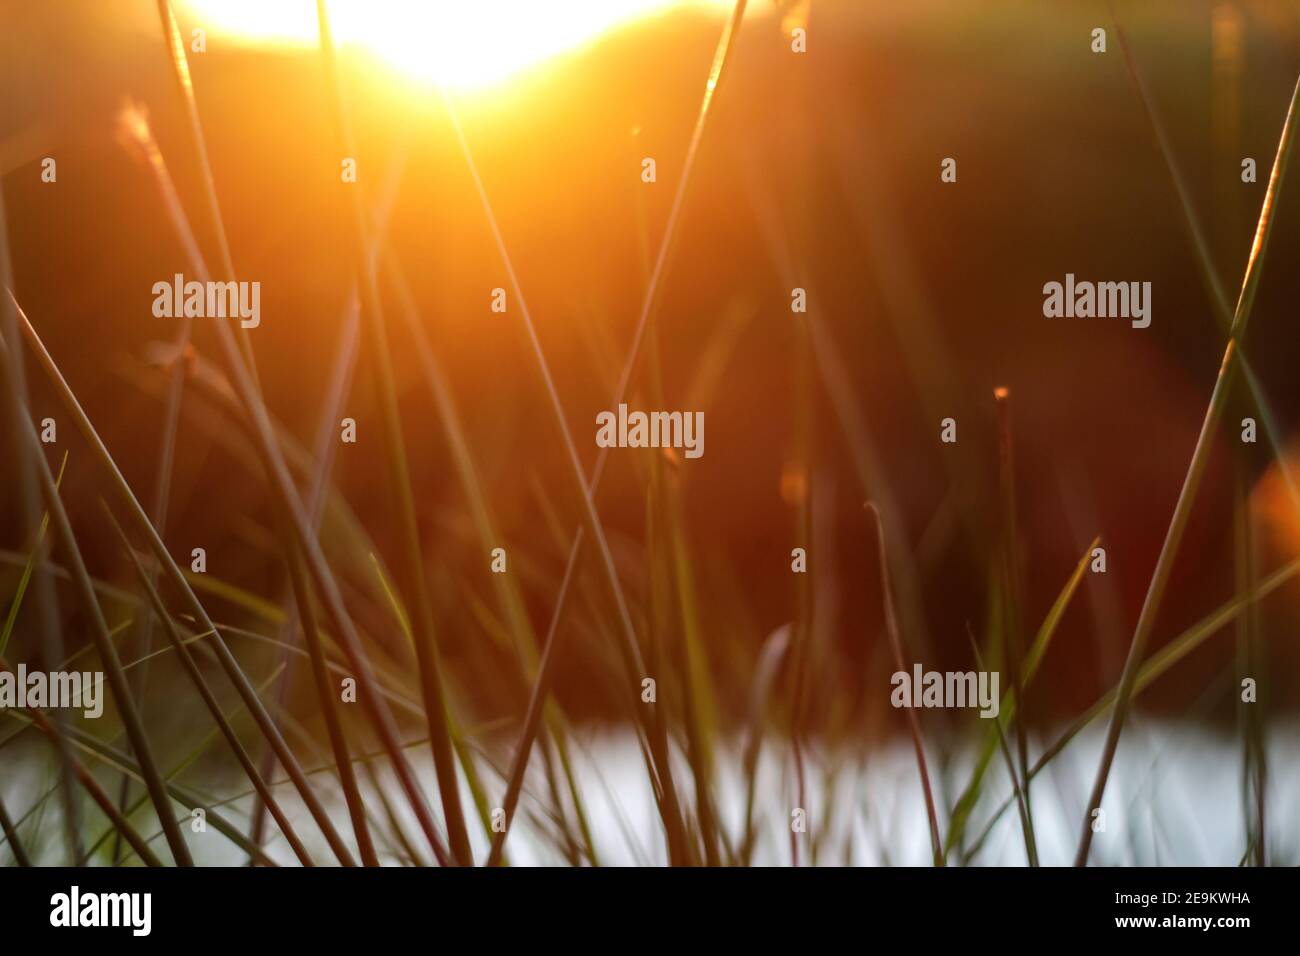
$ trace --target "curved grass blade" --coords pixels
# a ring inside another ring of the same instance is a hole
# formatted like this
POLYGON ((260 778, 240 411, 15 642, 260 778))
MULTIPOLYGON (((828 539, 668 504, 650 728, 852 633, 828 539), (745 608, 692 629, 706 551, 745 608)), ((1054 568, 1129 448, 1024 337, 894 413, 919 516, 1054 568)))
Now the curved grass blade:
MULTIPOLYGON (((1259 582, 1252 594, 1237 597, 1223 605, 1154 654, 1142 667, 1133 687, 1134 697, 1216 633, 1234 620, 1245 609, 1264 598, 1300 573, 1300 559, 1296 559, 1259 582)), ((1113 706, 1117 695, 1117 689, 1111 689, 1072 724, 1040 755, 1029 771, 1029 781, 1064 749, 1086 726, 1113 706)), ((985 842, 997 821, 1010 806, 1013 798, 1007 798, 994 812, 963 858, 969 860, 985 842)))
MULTIPOLYGON (((1024 660, 1024 685, 1029 686, 1050 644, 1060 622, 1087 570, 1092 551, 1101 542, 1098 536, 1088 546, 1073 572, 1046 615, 1024 660)), ((952 812, 949 831, 944 849, 945 857, 961 843, 970 814, 978 802, 984 774, 997 749, 998 728, 990 728, 985 734, 985 739, 968 782, 952 812)), ((999 703, 999 719, 1010 720, 1016 713, 1016 701, 1009 690, 999 703)))

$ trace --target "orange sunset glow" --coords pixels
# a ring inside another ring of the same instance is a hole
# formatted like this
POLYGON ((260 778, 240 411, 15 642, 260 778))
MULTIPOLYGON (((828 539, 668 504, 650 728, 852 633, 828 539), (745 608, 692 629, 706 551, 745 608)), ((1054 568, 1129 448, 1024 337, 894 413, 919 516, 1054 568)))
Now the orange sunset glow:
POLYGON ((696 938, 675 916, 730 931, 785 921, 798 932, 903 928, 922 949, 954 927, 963 951, 1130 927, 1288 929, 1284 875, 1300 864, 1300 208, 1300 4, 1283 0, 0 0, 0 893, 0 949, 41 954, 18 930, 103 929, 71 940, 307 948, 450 946, 519 929, 548 942, 696 938), (857 903, 802 888, 800 869, 844 867, 857 903), (612 868, 665 869, 663 889, 624 888, 612 868), (737 906, 716 868, 761 870, 737 906), (447 868, 405 882, 376 868, 447 868))

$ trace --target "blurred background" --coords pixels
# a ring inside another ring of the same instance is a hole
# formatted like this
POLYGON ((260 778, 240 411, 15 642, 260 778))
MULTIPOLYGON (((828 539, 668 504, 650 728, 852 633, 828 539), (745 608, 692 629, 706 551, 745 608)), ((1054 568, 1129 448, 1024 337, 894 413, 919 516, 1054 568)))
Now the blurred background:
MULTIPOLYGON (((1035 751, 1116 685, 1223 356, 1224 339, 1179 196, 1108 12, 1098 3, 849 2, 750 2, 708 121, 629 398, 630 407, 704 411, 707 449, 699 460, 616 448, 595 500, 641 637, 668 655, 689 630, 688 663, 665 666, 659 693, 678 720, 684 672, 704 668, 710 727, 722 750, 749 731, 760 656, 774 634, 791 638, 759 725, 858 762, 879 751, 903 813, 895 856, 839 854, 861 862, 926 861, 924 818, 906 742, 906 715, 888 707, 890 656, 871 499, 885 511, 904 648, 929 670, 975 670, 972 640, 997 661, 1011 628, 1030 641, 1098 536, 1107 572, 1082 576, 1020 708, 1035 751), (1043 318, 1042 286, 1069 273, 1093 281, 1151 281, 1153 322, 1043 318), (1008 529, 994 388, 1006 388, 1014 466, 1014 520, 1008 529), (791 314, 792 288, 807 289, 808 316, 791 314), (808 575, 791 573, 793 547, 807 549, 808 575), (940 419, 956 419, 958 442, 940 443, 940 419), (1094 27, 1108 31, 1106 53, 1091 51, 1094 27), (806 29, 807 53, 791 51, 793 29, 806 29), (957 159, 956 183, 939 178, 946 157, 957 159)), ((363 202, 386 226, 380 279, 439 648, 452 711, 497 769, 507 761, 530 692, 490 573, 490 548, 504 547, 532 632, 545 637, 581 507, 513 292, 505 315, 490 311, 492 289, 512 287, 447 110, 454 109, 508 251, 585 470, 595 463, 594 415, 612 406, 730 3, 621 2, 557 5, 552 18, 508 4, 332 4, 363 202), (499 541, 483 542, 435 383, 449 394, 499 541), (642 158, 656 159, 657 181, 642 182, 642 158)), ((0 159, 16 296, 139 498, 153 499, 176 321, 152 316, 153 283, 191 270, 148 165, 122 136, 123 110, 142 111, 208 262, 219 259, 198 159, 153 2, 0 2, 0 159), (41 182, 42 158, 57 158, 58 183, 41 182)), ((311 3, 178 2, 181 36, 206 30, 206 50, 187 59, 237 277, 261 282, 261 325, 249 332, 263 392, 305 490, 338 354, 346 350, 356 257, 311 3)), ((1207 242, 1213 274, 1234 304, 1300 61, 1300 13, 1293 2, 1117 3, 1117 16, 1207 242), (1245 157, 1257 161, 1258 182, 1241 182, 1245 157)), ((193 581, 214 621, 272 636, 291 592, 265 479, 224 375, 209 319, 195 319, 164 537, 177 561, 205 547, 208 573, 193 581)), ((1213 452, 1152 638, 1152 653, 1297 556, 1300 526, 1268 439, 1242 446, 1237 422, 1257 412, 1239 388, 1213 452)), ((1262 730, 1279 750, 1264 787, 1296 795, 1297 591, 1285 582, 1142 691, 1139 712, 1193 749, 1242 761, 1241 668, 1258 680, 1262 730)), ((402 559, 375 392, 363 345, 340 410, 357 421, 358 442, 334 447, 321 541, 371 651, 417 692, 406 643, 382 582, 402 559)), ((1284 188, 1245 348, 1285 452, 1297 426, 1300 191, 1284 188)), ((611 606, 594 559, 580 564, 553 686, 575 733, 618 733, 628 722, 611 606)), ((61 490, 92 575, 126 595, 138 585, 98 504, 104 478, 38 369, 28 362, 33 417, 59 420, 51 464, 68 455, 61 490)), ((165 656, 151 664, 149 726, 161 749, 185 753, 210 727, 182 672, 165 656)), ((920 713, 945 808, 957 799, 984 726, 967 711, 920 713)), ((1095 741, 1064 788, 1041 798, 1070 843, 1095 766, 1095 741)), ((15 589, 27 554, 11 481, 3 481, 1 595, 15 589)), ((1220 820, 1199 809, 1206 861, 1235 863, 1246 847, 1240 809, 1220 820)), ((305 662, 289 660, 286 711, 322 741, 305 662)), ((271 680, 282 654, 272 643, 230 640, 256 684, 271 680)), ((1215 792, 1250 805, 1248 769, 1215 759, 1215 792)), ((70 595, 59 606, 67 652, 86 644, 85 623, 70 595)), ((24 608, 7 657, 34 660, 37 637, 24 608)), ((130 600, 103 597, 110 625, 132 616, 130 600)), ((229 759, 214 752, 194 768, 221 780, 229 759)), ((1210 769, 1171 761, 1176 780, 1202 781, 1210 769)), ((773 779, 790 780, 790 757, 775 743, 773 779)), ((4 776, 17 781, 16 748, 0 752, 4 776)), ((1294 850, 1300 832, 1277 831, 1279 851, 1294 850)))

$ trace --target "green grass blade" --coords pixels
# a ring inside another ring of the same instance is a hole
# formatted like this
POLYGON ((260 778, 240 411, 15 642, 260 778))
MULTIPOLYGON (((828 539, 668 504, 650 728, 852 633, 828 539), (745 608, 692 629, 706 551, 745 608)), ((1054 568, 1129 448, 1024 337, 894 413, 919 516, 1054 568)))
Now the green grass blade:
MULTIPOLYGON (((1221 606, 1152 655, 1142 667, 1134 683, 1132 693, 1135 697, 1215 634, 1229 624, 1250 605, 1261 600, 1300 574, 1300 558, 1280 568, 1259 582, 1253 596, 1238 596, 1221 606)), ((1086 726, 1112 708, 1117 698, 1118 688, 1113 688, 1073 722, 1039 757, 1030 769, 1030 780, 1064 749, 1086 726)), ((966 855, 971 857, 987 838, 996 822, 1011 804, 1013 798, 1008 798, 995 810, 966 855)))
MULTIPOLYGON (((49 513, 47 509, 42 516, 36 541, 24 565, 17 588, 2 630, 0 634, 0 655, 3 655, 8 645, 21 605, 39 558, 47 532, 49 521, 49 513)), ((65 451, 55 481, 56 489, 60 487, 66 468, 68 455, 65 451)))
MULTIPOLYGON (((1087 571, 1093 549, 1098 546, 1101 538, 1094 538, 1087 548, 1045 617, 1024 660, 1024 683, 1026 687, 1031 682, 1079 585, 1087 571)), ((987 731, 970 778, 952 812, 948 837, 944 847, 945 856, 961 843, 969 817, 978 802, 984 774, 997 749, 999 728, 991 728, 987 731)), ((1015 701, 1009 690, 999 702, 999 719, 1011 719, 1015 713, 1015 701)))

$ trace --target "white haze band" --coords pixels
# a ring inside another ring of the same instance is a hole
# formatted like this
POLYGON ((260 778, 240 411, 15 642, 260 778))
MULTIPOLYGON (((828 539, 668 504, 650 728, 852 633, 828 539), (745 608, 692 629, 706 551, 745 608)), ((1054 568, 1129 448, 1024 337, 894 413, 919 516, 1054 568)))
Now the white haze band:
POLYGON ((895 672, 890 679, 894 689, 889 700, 894 708, 956 708, 979 707, 981 718, 996 718, 1000 709, 999 686, 999 673, 995 671, 965 672, 924 672, 921 663, 915 663, 912 675, 905 671, 895 672))
POLYGON ((155 317, 164 318, 189 317, 201 318, 206 317, 214 318, 239 317, 244 328, 256 328, 260 323, 260 282, 215 282, 185 281, 183 274, 175 274, 171 283, 160 281, 153 284, 152 291, 155 297, 152 310, 155 317))
POLYGON ((704 451, 704 412, 653 412, 633 411, 629 413, 626 403, 618 405, 618 412, 602 411, 596 415, 597 430, 596 443, 598 447, 671 447, 684 449, 685 458, 694 459, 701 457, 704 451))
POLYGON ((86 719, 96 719, 103 714, 102 672, 58 672, 28 671, 26 665, 19 663, 14 671, 0 671, 0 710, 15 708, 54 709, 82 709, 86 719))

